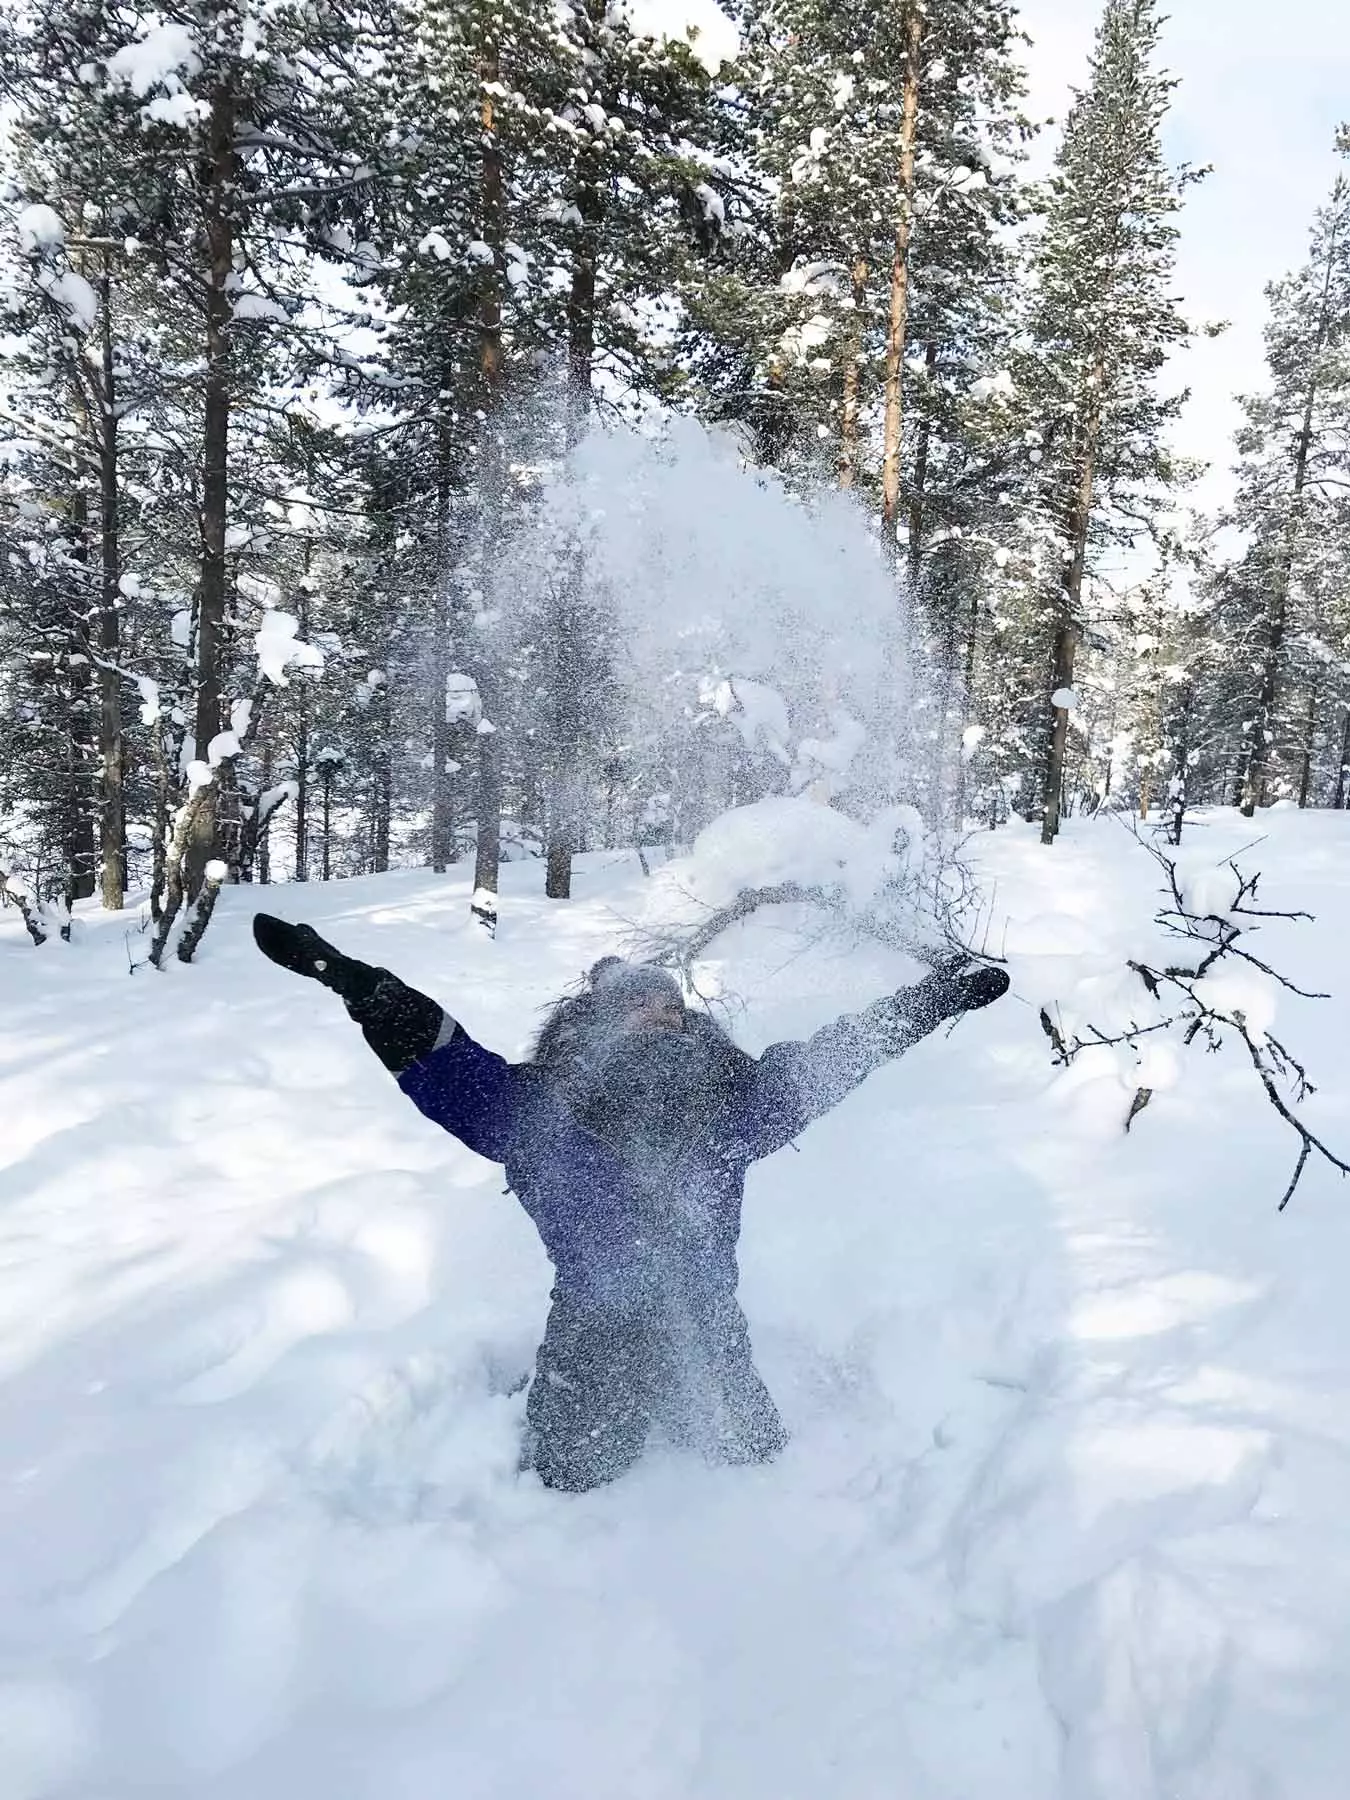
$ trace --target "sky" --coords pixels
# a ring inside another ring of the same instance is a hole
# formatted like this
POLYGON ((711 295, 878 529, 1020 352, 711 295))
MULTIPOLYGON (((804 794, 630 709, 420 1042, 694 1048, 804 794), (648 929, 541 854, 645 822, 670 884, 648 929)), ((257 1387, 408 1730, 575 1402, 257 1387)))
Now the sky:
MULTIPOLYGON (((1177 429, 1177 448, 1211 465, 1194 498, 1207 509, 1221 505, 1231 491, 1232 436, 1241 416, 1234 397, 1263 384, 1264 286, 1304 260, 1313 213, 1329 192, 1338 164, 1333 145, 1338 124, 1350 121, 1350 0, 1198 0, 1175 0, 1163 32, 1163 66, 1180 81, 1167 127, 1166 148, 1172 161, 1215 166, 1212 176, 1189 193, 1183 217, 1176 285, 1189 319, 1231 322, 1224 336, 1188 347, 1173 372, 1178 386, 1189 386, 1193 396, 1177 429)), ((1073 85, 1084 79, 1102 0, 1021 0, 1021 23, 1033 42, 1026 53, 1032 117, 1062 121, 1073 85)), ((702 26, 704 48, 734 49, 734 34, 710 0, 630 0, 633 13, 672 32, 692 21, 702 26)), ((1042 138, 1047 154, 1054 154, 1055 129, 1042 138)))
MULTIPOLYGON (((1164 141, 1171 161, 1214 166, 1214 173, 1186 197, 1176 288, 1192 320, 1229 320, 1230 328, 1221 338, 1192 345, 1180 360, 1179 385, 1189 385, 1193 397, 1177 430, 1177 447, 1212 464, 1195 500, 1211 508, 1231 494, 1232 435, 1241 418, 1234 396, 1262 386, 1265 284, 1304 261, 1313 214, 1329 193, 1339 163, 1333 146, 1338 125, 1350 121, 1350 11, 1342 0, 1175 0, 1163 33, 1163 66, 1180 80, 1164 141)), ((1082 80, 1100 10, 1097 0, 1021 0, 1022 23, 1034 42, 1027 56, 1032 116, 1062 118, 1071 85, 1082 80)))

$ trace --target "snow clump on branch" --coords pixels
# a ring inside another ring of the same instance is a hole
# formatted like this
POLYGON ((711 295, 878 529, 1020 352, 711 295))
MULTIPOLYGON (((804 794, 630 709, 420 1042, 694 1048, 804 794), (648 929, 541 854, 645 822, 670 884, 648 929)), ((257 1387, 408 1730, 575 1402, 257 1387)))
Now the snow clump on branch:
POLYGON ((294 616, 276 609, 264 611, 255 639, 260 675, 278 687, 289 686, 287 668, 311 669, 320 672, 324 665, 323 654, 318 648, 297 639, 298 622, 294 616))

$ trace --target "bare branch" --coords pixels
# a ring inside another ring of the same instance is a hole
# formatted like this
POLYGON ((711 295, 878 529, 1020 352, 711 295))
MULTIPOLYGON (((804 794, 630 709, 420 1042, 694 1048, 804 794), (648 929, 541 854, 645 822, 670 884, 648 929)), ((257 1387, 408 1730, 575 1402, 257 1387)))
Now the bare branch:
MULTIPOLYGON (((1158 968, 1134 959, 1128 963, 1154 1001, 1163 1006, 1166 992, 1180 997, 1181 1005, 1162 1021, 1109 1034, 1089 1024, 1087 1040, 1066 1037, 1043 1010, 1041 1024, 1056 1047, 1056 1060, 1067 1065, 1085 1048, 1132 1045, 1148 1034, 1185 1026, 1181 1040, 1187 1047, 1202 1038, 1208 1050, 1219 1050, 1228 1032, 1240 1038, 1271 1106, 1300 1139, 1300 1150, 1293 1176, 1279 1204, 1281 1212, 1288 1206, 1314 1153, 1343 1175, 1350 1175, 1350 1162, 1339 1157, 1300 1120, 1292 1108, 1316 1092, 1301 1061, 1278 1039, 1268 1033, 1254 1033, 1240 1008, 1220 1009, 1197 988, 1206 974, 1225 957, 1238 958, 1300 998, 1325 999, 1327 994, 1305 990, 1238 942, 1246 932, 1233 916, 1303 920, 1313 916, 1305 912, 1255 908, 1248 904, 1257 894, 1261 872, 1245 873, 1233 857, 1227 862, 1238 884, 1235 900, 1227 915, 1191 912, 1185 903, 1175 861, 1135 831, 1134 835, 1164 872, 1165 893, 1170 902, 1154 916, 1161 928, 1204 949, 1193 965, 1176 964, 1158 968), (1281 1091, 1281 1082, 1293 1089, 1292 1106, 1281 1091)), ((1127 1131, 1153 1094, 1142 1087, 1137 1093, 1125 1126, 1127 1131)))

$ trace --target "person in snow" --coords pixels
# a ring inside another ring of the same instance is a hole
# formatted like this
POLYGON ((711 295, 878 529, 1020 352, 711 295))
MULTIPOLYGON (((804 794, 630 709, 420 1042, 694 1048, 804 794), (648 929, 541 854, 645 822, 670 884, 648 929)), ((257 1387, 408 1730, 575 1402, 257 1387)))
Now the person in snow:
POLYGON ((480 1045, 435 1002, 386 971, 342 955, 309 927, 258 914, 254 939, 271 960, 336 992, 402 1090, 424 1114, 480 1155, 505 1166, 508 1182, 535 1224, 556 1273, 551 1308, 527 1399, 524 1463, 552 1488, 579 1492, 613 1479, 633 1465, 653 1430, 718 1462, 741 1463, 769 1460, 787 1441, 779 1414, 753 1362, 747 1323, 737 1298, 737 1249, 746 1172, 837 1104, 870 1073, 948 1020, 998 999, 1009 986, 1004 971, 958 956, 915 985, 828 1026, 806 1041, 778 1043, 754 1059, 706 1014, 687 1007, 677 981, 661 967, 606 957, 591 970, 583 991, 555 1004, 525 1062, 512 1063, 480 1045))

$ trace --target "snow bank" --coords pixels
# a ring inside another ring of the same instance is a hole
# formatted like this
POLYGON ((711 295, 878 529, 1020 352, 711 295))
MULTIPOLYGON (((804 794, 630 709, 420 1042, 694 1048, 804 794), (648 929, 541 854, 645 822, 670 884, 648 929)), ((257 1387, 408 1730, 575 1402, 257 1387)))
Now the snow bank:
MULTIPOLYGON (((331 996, 264 963, 248 935, 254 895, 226 888, 195 967, 127 981, 124 921, 87 908, 68 956, 33 953, 14 911, 0 912, 7 1024, 0 1048, 0 1790, 18 1800, 200 1800, 444 1800, 862 1800, 1342 1800, 1350 1757, 1350 1334, 1343 1294, 1350 1225, 1342 1184, 1314 1169, 1290 1214, 1273 1213, 1291 1159, 1288 1137, 1234 1055, 1188 1055, 1124 1136, 1114 1064, 1053 1071, 1028 990, 1041 963, 1103 981, 1120 951, 1152 946, 1156 871, 1114 822, 1069 823, 1052 853, 1027 828, 982 835, 976 847, 1017 984, 1012 998, 918 1047, 750 1176, 740 1268, 757 1355, 793 1434, 772 1468, 716 1471, 658 1452, 611 1491, 549 1496, 515 1470, 525 1377, 547 1305, 549 1268, 500 1175, 414 1114, 331 996)), ((439 997, 487 1044, 520 1055, 546 1004, 624 937, 655 888, 627 853, 579 858, 572 905, 545 901, 538 861, 507 866, 497 944, 469 920, 467 868, 269 890, 266 903, 439 997)), ((1339 996, 1332 1005, 1283 996, 1281 1026, 1323 1085, 1310 1114, 1332 1133, 1350 1116, 1347 820, 1287 813, 1267 820, 1266 880, 1320 916, 1312 927, 1268 923, 1270 960, 1339 996)), ((749 1048, 810 1030, 897 979, 886 953, 801 942, 764 916, 723 947, 749 1048)), ((683 874, 713 894, 776 873, 844 880, 867 830, 798 799, 705 836, 683 874)), ((1205 821, 1204 854, 1219 867, 1250 827, 1222 814, 1205 821)))

